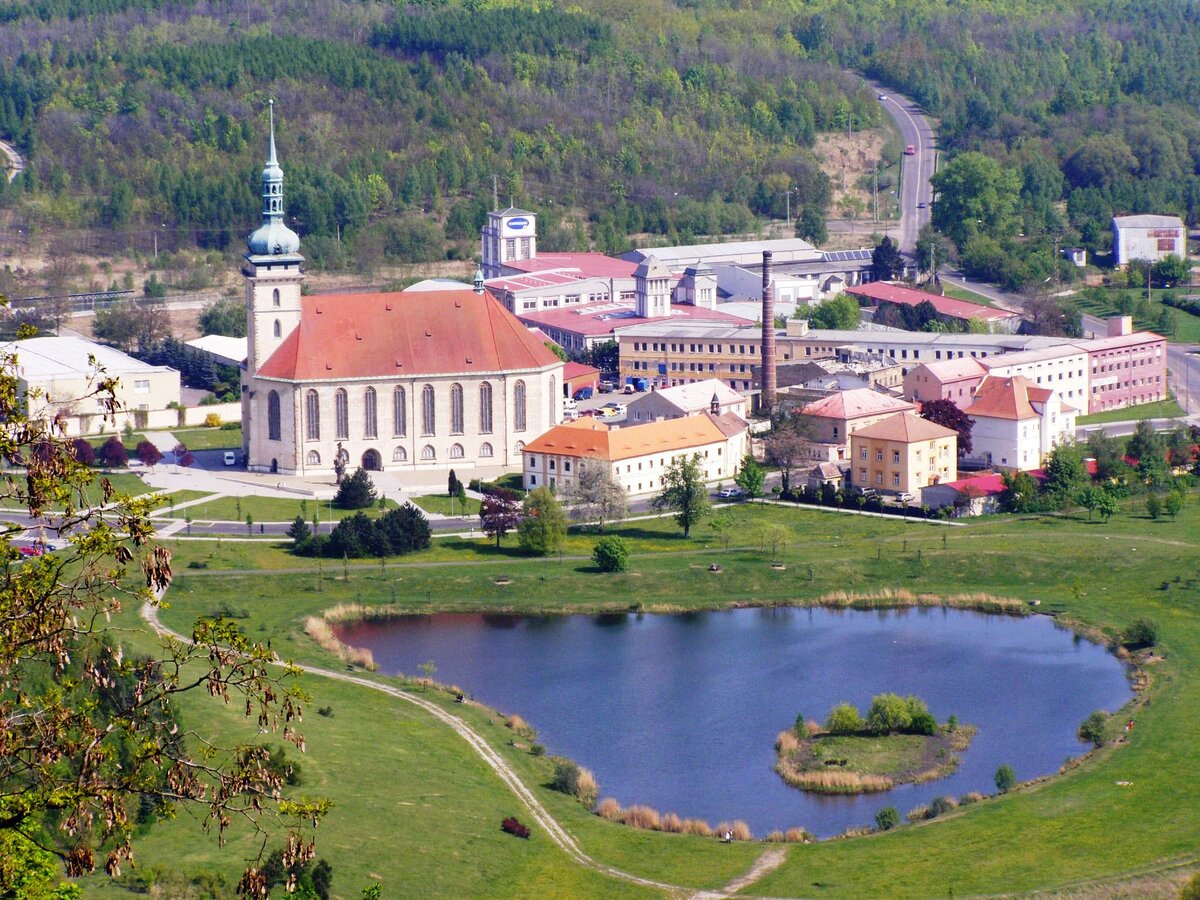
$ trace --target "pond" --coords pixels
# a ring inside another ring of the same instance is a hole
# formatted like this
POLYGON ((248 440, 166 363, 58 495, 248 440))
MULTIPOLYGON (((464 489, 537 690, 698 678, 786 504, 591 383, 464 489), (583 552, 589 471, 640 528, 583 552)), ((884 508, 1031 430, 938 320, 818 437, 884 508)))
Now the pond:
POLYGON ((902 814, 940 794, 994 793, 993 775, 999 764, 1010 764, 1021 781, 1056 772, 1067 758, 1088 750, 1075 736, 1079 723, 1094 709, 1116 710, 1132 697, 1124 666, 1107 651, 1059 627, 1048 616, 1010 617, 943 608, 866 611, 776 607, 674 614, 617 614, 544 617, 444 614, 342 626, 337 630, 344 643, 371 649, 382 672, 417 674, 419 664, 433 660, 438 682, 457 684, 474 698, 507 713, 518 713, 535 727, 548 753, 568 756, 595 772, 601 795, 709 821, 745 819, 758 837, 775 828, 804 827, 823 838, 872 821, 878 808, 895 805, 902 814), (773 770, 775 734, 792 725, 798 712, 821 721, 835 703, 851 702, 865 712, 873 695, 883 692, 920 695, 940 722, 952 715, 980 729, 957 771, 945 779, 857 797, 812 796, 785 785, 773 770))

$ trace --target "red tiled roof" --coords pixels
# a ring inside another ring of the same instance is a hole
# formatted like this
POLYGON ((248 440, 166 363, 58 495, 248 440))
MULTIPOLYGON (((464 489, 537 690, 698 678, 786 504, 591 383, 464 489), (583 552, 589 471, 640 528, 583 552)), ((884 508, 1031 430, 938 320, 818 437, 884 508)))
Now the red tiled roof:
POLYGON ((595 367, 573 361, 569 361, 564 364, 563 377, 565 381, 569 381, 580 377, 599 376, 599 370, 595 367))
POLYGON ((258 370, 259 376, 290 380, 322 380, 334 378, 383 377, 538 369, 558 363, 557 357, 493 297, 465 290, 308 296, 302 298, 301 323, 258 370))
POLYGON ((576 269, 581 277, 632 277, 638 264, 597 253, 579 252, 548 253, 540 252, 534 259, 510 260, 503 263, 506 268, 515 269, 526 272, 537 272, 552 269, 576 269))
POLYGON ((884 282, 872 282, 867 284, 845 288, 848 293, 877 301, 885 301, 908 306, 916 306, 925 301, 930 302, 939 313, 956 318, 967 319, 975 318, 985 321, 995 321, 1013 318, 1016 314, 1003 310, 912 289, 884 282))
POLYGON ((1024 375, 1005 378, 990 376, 983 381, 976 391, 974 401, 965 411, 969 416, 978 417, 1018 420, 1036 418, 1040 415, 1032 406, 1032 402, 1046 402, 1053 393, 1049 389, 1035 387, 1024 375))
POLYGON ((899 413, 895 415, 854 432, 851 438, 864 438, 909 443, 939 439, 953 436, 957 437, 956 431, 920 417, 913 413, 899 413))
POLYGON ((713 444, 745 430, 747 424, 732 413, 716 416, 707 412, 697 415, 657 421, 617 428, 589 418, 584 418, 555 426, 525 446, 524 453, 544 453, 611 461, 633 458, 659 452, 669 452, 713 444))
POLYGON ((900 412, 916 410, 916 406, 911 402, 892 397, 869 388, 859 388, 837 392, 808 404, 800 411, 804 415, 844 420, 890 412, 900 412))

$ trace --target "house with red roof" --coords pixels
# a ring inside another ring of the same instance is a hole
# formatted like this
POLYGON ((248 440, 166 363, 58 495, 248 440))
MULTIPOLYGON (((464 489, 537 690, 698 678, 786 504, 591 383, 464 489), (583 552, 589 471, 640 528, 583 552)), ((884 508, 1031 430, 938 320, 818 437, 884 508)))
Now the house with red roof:
POLYGON ((987 374, 987 368, 973 356, 922 363, 908 370, 904 377, 904 396, 918 404, 943 399, 949 400, 961 409, 965 409, 973 400, 975 390, 987 374))
POLYGON ((302 296, 303 266, 299 237, 284 224, 283 173, 277 161, 272 129, 268 161, 263 173, 263 225, 250 236, 244 266, 248 331, 247 359, 242 381, 243 447, 250 471, 329 476, 337 468, 379 470, 518 465, 524 444, 561 420, 563 362, 482 286, 480 273, 474 290, 467 286, 388 293, 302 296))
POLYGON ((849 458, 851 437, 857 431, 900 413, 916 411, 915 404, 869 388, 859 388, 834 393, 805 405, 798 410, 804 426, 809 458, 816 462, 845 463, 849 458))
POLYGON ((989 376, 976 389, 974 401, 965 410, 972 420, 972 456, 995 468, 1027 471, 1039 468, 1055 446, 1073 439, 1078 410, 1066 404, 1054 389, 1036 385, 1026 376, 1001 377, 989 376))
POLYGON ((859 489, 869 488, 917 498, 924 487, 957 479, 957 432, 908 411, 891 416, 859 430, 851 435, 851 465, 848 482, 859 489))
POLYGON ((1023 320, 1020 315, 1004 310, 926 292, 887 282, 873 282, 847 287, 846 291, 868 306, 878 306, 882 303, 890 303, 902 306, 915 307, 926 302, 930 303, 936 311, 939 319, 949 325, 965 326, 972 322, 979 323, 990 332, 1016 334, 1023 320))

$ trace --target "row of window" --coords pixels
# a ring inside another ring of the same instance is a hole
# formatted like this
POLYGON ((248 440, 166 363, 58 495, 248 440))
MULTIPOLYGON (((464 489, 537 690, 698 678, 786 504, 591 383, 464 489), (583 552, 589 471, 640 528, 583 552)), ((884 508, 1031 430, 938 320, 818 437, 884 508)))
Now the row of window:
MULTIPOLYGON (((435 461, 437 457, 436 449, 431 445, 425 445, 420 452, 420 461, 435 461)), ((409 459, 407 449, 403 446, 396 446, 393 451, 392 462, 405 462, 409 459)), ((465 459, 465 449, 461 444, 455 443, 449 449, 449 459, 465 459)), ((319 452, 315 450, 309 450, 306 454, 306 466, 317 466, 321 464, 321 457, 319 452)), ((478 458, 494 458, 494 446, 487 442, 480 445, 478 458)))
MULTIPOLYGON (((304 411, 304 429, 306 441, 321 440, 321 406, 318 391, 311 389, 305 392, 304 411)), ((378 416, 378 396, 375 388, 367 387, 363 392, 362 438, 372 439, 379 437, 378 416)), ((437 434, 437 412, 434 386, 426 383, 421 390, 421 436, 432 436, 437 434)), ((407 409, 407 389, 403 386, 396 386, 393 391, 392 418, 392 437, 406 437, 408 432, 407 409)), ((345 388, 339 388, 334 392, 335 439, 345 440, 350 438, 349 398, 345 388)), ((493 388, 486 380, 479 385, 479 410, 478 431, 482 434, 493 433, 493 388)), ((464 434, 464 394, 462 385, 455 383, 450 386, 449 408, 450 413, 449 434, 464 434)), ((513 427, 515 431, 527 430, 527 390, 524 380, 517 380, 513 387, 513 427)), ((277 441, 282 439, 280 396, 273 390, 268 393, 268 439, 277 441)), ((555 397, 554 377, 551 377, 550 396, 555 397)))

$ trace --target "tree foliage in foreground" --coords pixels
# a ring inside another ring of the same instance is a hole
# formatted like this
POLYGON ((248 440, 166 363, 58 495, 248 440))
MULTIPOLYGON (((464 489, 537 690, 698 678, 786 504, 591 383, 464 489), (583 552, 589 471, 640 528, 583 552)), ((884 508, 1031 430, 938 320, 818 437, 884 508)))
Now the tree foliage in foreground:
POLYGON ((711 512, 711 503, 709 499, 700 456, 694 455, 674 458, 664 473, 662 491, 652 499, 651 504, 658 511, 668 510, 672 512, 677 523, 683 530, 685 538, 689 537, 691 528, 711 512))
MULTIPOLYGON (((277 657, 222 618, 197 620, 188 642, 164 637, 153 657, 132 656, 104 630, 107 619, 130 604, 154 603, 171 582, 170 552, 152 542, 151 501, 120 496, 106 478, 94 487, 91 473, 75 460, 68 439, 25 417, 12 355, 0 359, 0 458, 27 477, 6 482, 2 496, 37 517, 54 508, 54 535, 68 540, 64 550, 21 561, 10 537, 1 548, 7 571, 0 595, 0 844, 34 859, 33 846, 60 859, 70 877, 101 867, 115 877, 133 857, 132 828, 140 806, 149 802, 155 814, 168 815, 175 807, 192 806, 205 810, 205 827, 221 835, 238 819, 265 833, 280 824, 288 833, 282 855, 289 865, 312 857, 313 845, 303 831, 325 813, 325 802, 294 802, 283 797, 283 780, 270 764, 270 750, 252 741, 222 748, 181 725, 175 711, 177 696, 198 690, 243 709, 251 724, 248 733, 281 731, 284 738, 302 749, 305 741, 296 728, 306 698, 297 686, 298 670, 276 667, 277 657)), ((264 889, 259 858, 250 861, 238 887, 243 894, 261 895, 264 889)), ((101 374, 95 380, 95 399, 115 403, 115 381, 101 374)))
POLYGON ((523 503, 524 516, 518 526, 518 537, 521 547, 527 551, 539 555, 545 555, 557 551, 561 546, 567 534, 567 520, 561 504, 547 487, 539 487, 529 493, 523 503))
POLYGON ((577 521, 594 522, 598 531, 603 531, 606 523, 611 524, 623 520, 628 513, 627 493, 614 476, 608 465, 597 462, 579 462, 575 479, 564 493, 564 501, 570 505, 571 518, 577 521))

